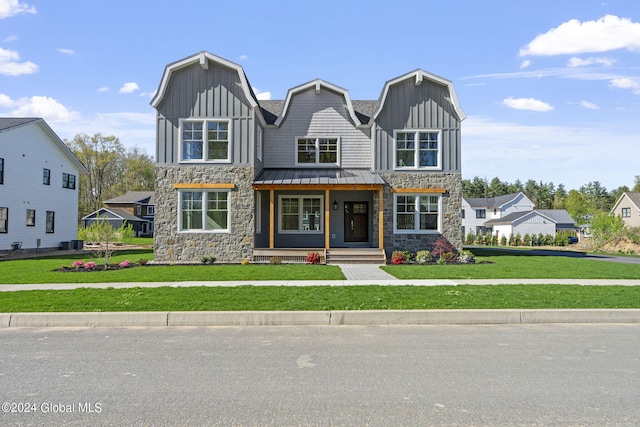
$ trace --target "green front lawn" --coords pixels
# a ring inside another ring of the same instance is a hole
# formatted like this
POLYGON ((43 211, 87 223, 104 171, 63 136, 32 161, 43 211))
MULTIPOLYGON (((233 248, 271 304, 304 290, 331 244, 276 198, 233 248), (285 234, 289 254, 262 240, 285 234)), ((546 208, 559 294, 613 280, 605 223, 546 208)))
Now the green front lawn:
MULTIPOLYGON (((0 262, 0 283, 5 284, 75 283, 147 282, 215 281, 254 280, 344 280, 345 277, 339 267, 335 266, 295 264, 265 265, 250 264, 246 265, 227 265, 223 264, 201 265, 169 265, 157 266, 149 265, 111 271, 75 272, 63 272, 53 271, 64 266, 70 267, 75 260, 94 261, 99 264, 104 260, 86 255, 82 257, 75 255, 4 261, 0 262)), ((110 259, 110 263, 118 263, 127 259, 134 263, 143 258, 153 260, 153 252, 150 248, 142 250, 120 250, 110 259)))
POLYGON ((545 285, 449 286, 424 287, 416 286, 405 286, 391 287, 371 285, 362 286, 266 287, 245 286, 237 287, 215 287, 99 289, 80 289, 61 291, 30 291, 0 292, 0 312, 72 312, 153 311, 200 311, 349 310, 410 309, 529 309, 574 308, 640 308, 640 287, 610 286, 545 285))

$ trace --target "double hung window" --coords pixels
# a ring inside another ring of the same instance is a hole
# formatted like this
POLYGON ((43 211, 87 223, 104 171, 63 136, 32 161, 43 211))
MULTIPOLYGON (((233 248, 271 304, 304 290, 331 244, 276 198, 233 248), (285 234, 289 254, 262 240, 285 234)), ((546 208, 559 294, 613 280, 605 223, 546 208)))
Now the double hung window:
POLYGON ((426 131, 424 130, 412 131, 403 130, 395 132, 395 168, 398 169, 410 168, 415 169, 441 169, 440 135, 440 131, 426 131))
POLYGON ((180 231, 229 232, 230 214, 230 191, 191 191, 187 190, 179 192, 180 202, 180 213, 179 223, 180 231))
POLYGON ((50 185, 50 169, 44 168, 43 171, 43 184, 46 185, 50 185))
POLYGON ((230 162, 230 133, 228 120, 184 120, 181 125, 181 161, 230 162))
POLYGON ((62 184, 63 188, 74 189, 76 188, 76 176, 71 174, 63 173, 62 184))
POLYGON ((322 228, 323 207, 321 197, 296 196, 279 196, 279 231, 283 233, 322 233, 322 228))
POLYGON ((55 227, 55 212, 53 211, 46 211, 46 223, 45 230, 46 228, 46 233, 54 233, 55 227))
POLYGON ((630 218, 631 216, 631 208, 627 207, 626 208, 622 208, 621 213, 622 218, 630 218))
POLYGON ((394 200, 394 233, 429 233, 441 231, 441 196, 429 194, 422 194, 400 195, 396 194, 394 200))
POLYGON ((339 161, 338 156, 339 149, 338 148, 338 138, 310 138, 298 138, 296 146, 297 152, 296 163, 299 165, 338 165, 339 161))
POLYGON ((0 207, 0 233, 7 233, 8 231, 8 208, 4 207, 0 207))
POLYGON ((36 211, 32 209, 27 209, 26 212, 26 226, 35 226, 35 221, 36 211))

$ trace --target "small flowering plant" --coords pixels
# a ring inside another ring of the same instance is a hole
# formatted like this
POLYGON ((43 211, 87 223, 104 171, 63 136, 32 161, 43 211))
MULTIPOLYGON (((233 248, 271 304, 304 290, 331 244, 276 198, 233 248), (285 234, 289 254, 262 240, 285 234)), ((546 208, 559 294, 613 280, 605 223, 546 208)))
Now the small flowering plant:
POLYGON ((320 256, 319 254, 314 252, 311 252, 307 254, 307 259, 306 257, 307 263, 308 264, 319 264, 320 262, 320 256))
POLYGON ((128 259, 123 261, 118 264, 120 268, 127 268, 131 266, 131 263, 128 259))
POLYGON ((95 268, 96 267, 96 263, 94 262, 86 262, 88 263, 84 264, 85 269, 86 269, 90 270, 95 268))
POLYGON ((406 261, 406 255, 404 252, 400 251, 393 251, 391 259, 391 263, 394 265, 400 265, 405 263, 406 261))
POLYGON ((72 263, 72 267, 76 269, 83 267, 84 263, 85 262, 81 260, 77 260, 72 263))

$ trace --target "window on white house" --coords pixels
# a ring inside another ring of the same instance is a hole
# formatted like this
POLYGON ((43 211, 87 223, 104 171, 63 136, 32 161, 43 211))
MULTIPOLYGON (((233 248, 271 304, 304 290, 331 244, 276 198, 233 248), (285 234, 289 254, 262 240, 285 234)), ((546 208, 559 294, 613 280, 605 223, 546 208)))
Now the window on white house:
POLYGON ((0 158, 0 184, 4 184, 4 159, 2 158, 0 158))
POLYGON ((181 124, 181 160, 186 161, 193 161, 228 162, 230 158, 229 150, 230 146, 229 120, 184 120, 181 124))
POLYGON ((76 176, 71 174, 63 173, 62 184, 62 188, 75 189, 76 187, 76 176))
POLYGON ((440 160, 441 156, 440 149, 440 133, 437 131, 415 130, 403 130, 395 132, 395 168, 432 169, 441 169, 440 160))
POLYGON ((50 169, 44 168, 43 171, 43 184, 46 185, 50 185, 50 169))
POLYGON ((46 233, 54 233, 55 227, 55 212, 53 211, 46 211, 46 223, 45 230, 46 228, 46 233))
POLYGON ((477 209, 476 212, 476 217, 477 219, 481 219, 486 218, 486 210, 484 209, 477 209))
POLYGON ((297 154, 296 163, 302 165, 327 165, 331 164, 336 165, 338 164, 338 138, 299 138, 297 141, 297 154))
POLYGON ((394 197, 394 233, 429 233, 438 232, 441 228, 441 195, 424 194, 400 195, 396 194, 394 197))
POLYGON ((230 214, 229 191, 187 191, 179 192, 180 202, 180 215, 179 222, 181 231, 225 232, 229 232, 230 214))
POLYGON ((283 233, 322 233, 322 219, 323 215, 322 198, 318 197, 292 196, 279 196, 279 231, 283 233))
POLYGON ((264 160, 263 159, 263 132, 262 128, 258 127, 257 126, 256 143, 256 151, 257 159, 260 161, 264 160))
POLYGON ((36 211, 33 209, 27 209, 26 212, 26 226, 35 226, 35 221, 36 211))
POLYGON ((4 207, 0 207, 0 233, 7 233, 8 231, 8 208, 4 207))
POLYGON ((630 218, 631 216, 631 208, 629 207, 625 207, 627 208, 622 208, 621 214, 622 218, 630 218))

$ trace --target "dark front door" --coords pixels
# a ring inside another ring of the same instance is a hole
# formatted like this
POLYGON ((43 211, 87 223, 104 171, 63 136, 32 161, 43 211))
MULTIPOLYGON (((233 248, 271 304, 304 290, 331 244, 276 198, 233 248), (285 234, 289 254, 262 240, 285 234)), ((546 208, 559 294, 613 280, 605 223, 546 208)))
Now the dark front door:
POLYGON ((344 202, 344 242, 368 242, 368 202, 344 202))

